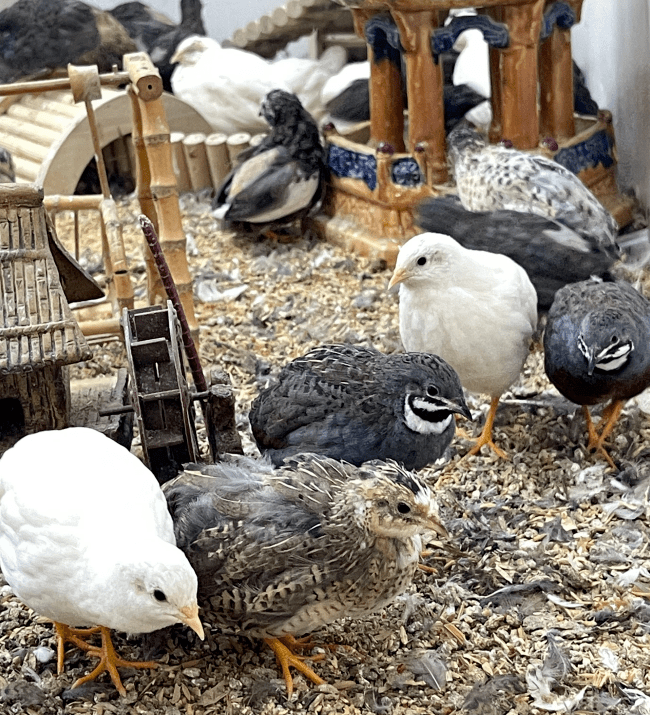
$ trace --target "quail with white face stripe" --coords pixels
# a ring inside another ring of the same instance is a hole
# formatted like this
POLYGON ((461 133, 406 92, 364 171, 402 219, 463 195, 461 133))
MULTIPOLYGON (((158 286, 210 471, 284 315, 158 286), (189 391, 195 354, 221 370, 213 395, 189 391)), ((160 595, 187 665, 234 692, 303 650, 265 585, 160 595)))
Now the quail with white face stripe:
POLYGON ((589 433, 588 449, 597 451, 615 468, 614 463, 604 446, 605 440, 611 433, 626 401, 650 386, 650 311, 650 302, 628 283, 605 283, 589 280, 567 286, 558 291, 549 313, 544 337, 545 367, 549 379, 564 396, 582 406, 589 433), (593 426, 588 406, 608 402, 599 425, 593 426))
POLYGON ((350 345, 326 345, 314 349, 284 366, 275 384, 260 393, 253 403, 250 414, 251 427, 259 448, 276 464, 282 464, 285 457, 301 452, 314 452, 357 465, 372 459, 392 459, 405 465, 406 469, 419 469, 443 456, 455 433, 455 413, 471 419, 458 376, 446 362, 437 356, 424 353, 386 355, 374 349, 350 345))

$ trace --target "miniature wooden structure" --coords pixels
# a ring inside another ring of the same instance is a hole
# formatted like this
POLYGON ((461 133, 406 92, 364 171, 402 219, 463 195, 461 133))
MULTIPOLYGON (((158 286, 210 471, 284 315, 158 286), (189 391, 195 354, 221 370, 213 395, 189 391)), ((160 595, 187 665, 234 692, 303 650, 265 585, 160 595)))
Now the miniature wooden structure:
MULTIPOLYGON (((125 72, 115 72, 99 76, 96 67, 69 69, 69 78, 0 85, 0 96, 11 98, 21 95, 73 89, 73 99, 84 102, 87 121, 84 132, 97 161, 102 184, 102 195, 98 197, 81 197, 57 198, 50 203, 56 210, 88 208, 98 209, 102 217, 104 259, 111 284, 112 316, 107 318, 105 314, 95 322, 93 316, 87 317, 83 326, 91 332, 105 332, 120 333, 119 319, 121 308, 133 308, 133 296, 117 213, 109 193, 101 153, 100 126, 95 117, 92 102, 101 97, 102 87, 127 83, 130 107, 131 131, 135 153, 135 169, 138 195, 142 210, 156 226, 194 336, 198 339, 198 327, 194 313, 192 287, 185 251, 185 236, 182 228, 167 121, 162 96, 162 82, 159 74, 145 53, 135 53, 124 56, 125 72)), ((148 300, 151 305, 166 298, 145 244, 144 250, 148 271, 148 300)), ((27 146, 23 142, 8 148, 18 147, 17 168, 25 169, 24 155, 27 146)), ((79 169, 79 176, 89 159, 83 156, 79 169)), ((55 143, 52 149, 52 158, 62 148, 55 143)), ((79 137, 70 147, 79 144, 79 137)), ((75 129, 82 124, 76 121, 75 129)), ((7 109, 8 114, 16 104, 7 109)))
MULTIPOLYGON (((277 7, 271 12, 251 22, 233 34, 231 41, 235 46, 256 53, 265 58, 273 58, 278 51, 284 49, 288 43, 310 34, 312 41, 312 57, 318 57, 328 46, 339 45, 353 51, 357 48, 363 47, 363 43, 354 35, 352 21, 349 14, 341 11, 340 5, 332 0, 289 0, 285 4, 277 7)), ((364 59, 365 50, 354 59, 364 59)))
POLYGON ((48 232, 52 229, 47 223, 42 190, 34 185, 2 184, 0 188, 0 291, 2 295, 2 307, 0 323, 0 436, 14 430, 21 435, 47 429, 57 429, 68 425, 70 392, 67 365, 91 358, 92 354, 81 331, 73 318, 59 279, 59 275, 49 248, 48 232))
POLYGON ((611 117, 606 111, 593 118, 574 119, 570 34, 570 27, 580 19, 582 0, 555 2, 548 0, 482 0, 470 3, 459 0, 338 0, 352 11, 356 32, 367 41, 371 69, 370 90, 370 122, 353 137, 340 137, 333 128, 326 132, 332 189, 327 196, 323 215, 316 219, 314 228, 330 240, 394 263, 399 246, 418 231, 413 224, 413 207, 425 197, 453 189, 448 180, 445 145, 442 67, 437 58, 451 48, 462 31, 478 27, 490 47, 493 118, 489 133, 491 142, 509 138, 517 149, 541 151, 578 174, 623 226, 631 219, 631 203, 617 194, 614 174, 615 166, 614 138, 611 117), (479 7, 477 16, 455 17, 445 26, 450 8, 479 7), (405 64, 408 105, 408 130, 406 138, 401 73, 402 58, 405 64), (550 133, 560 146, 554 153, 541 146, 541 138, 550 133))
MULTIPOLYGON (((29 93, 0 98, 0 132, 3 146, 12 152, 16 168, 16 181, 42 185, 46 195, 73 195, 84 169, 94 156, 85 103, 76 104, 70 89, 35 94, 29 93)), ((132 173, 133 162, 130 141, 132 119, 130 101, 125 91, 104 86, 98 99, 92 101, 100 140, 107 168, 132 173)), ((211 132, 210 126, 197 111, 173 95, 164 93, 162 99, 166 117, 171 131, 194 132, 211 132)))

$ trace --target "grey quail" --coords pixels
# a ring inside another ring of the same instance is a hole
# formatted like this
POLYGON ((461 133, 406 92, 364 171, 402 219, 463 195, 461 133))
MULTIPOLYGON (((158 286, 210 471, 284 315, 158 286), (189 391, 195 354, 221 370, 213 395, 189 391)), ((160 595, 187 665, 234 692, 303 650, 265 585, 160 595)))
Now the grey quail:
POLYGON ((267 232, 305 217, 321 197, 324 167, 324 153, 316 123, 294 94, 278 89, 268 93, 262 104, 261 113, 272 129, 261 143, 240 154, 236 165, 218 190, 212 206, 214 216, 243 229, 267 232))
POLYGON ((423 545, 422 534, 429 532, 446 535, 429 488, 418 478, 393 462, 372 462, 359 467, 311 454, 297 455, 276 471, 255 460, 240 458, 237 464, 188 465, 184 473, 164 486, 178 544, 197 573, 204 620, 222 630, 263 638, 275 653, 282 668, 289 696, 294 688, 289 666, 296 668, 316 684, 325 682, 291 650, 293 638, 342 617, 361 617, 387 605, 411 584, 423 545))
POLYGON ((465 122, 461 122, 448 136, 447 142, 459 196, 465 208, 471 211, 488 211, 503 209, 532 213, 552 219, 570 228, 590 243, 614 257, 619 255, 617 240, 618 226, 614 218, 575 174, 551 159, 499 145, 489 145, 480 133, 465 122))
POLYGON ((589 438, 588 448, 602 454, 611 466, 616 467, 603 445, 615 426, 625 402, 650 386, 650 302, 627 283, 604 283, 590 280, 566 286, 558 291, 549 313, 544 338, 545 370, 550 380, 563 396, 583 407, 589 438), (593 426, 588 406, 608 402, 599 425, 593 426))
POLYGON ((456 196, 449 195, 425 199, 418 205, 415 219, 418 226, 424 231, 449 235, 466 248, 491 252, 506 255, 524 268, 537 292, 538 310, 547 312, 552 303, 556 291, 564 285, 597 276, 611 280, 609 270, 615 260, 612 255, 557 221, 536 214, 502 209, 491 211, 467 211, 456 196))
POLYGON ((419 469, 441 457, 452 440, 455 430, 454 412, 471 419, 457 374, 445 361, 435 355, 418 353, 386 355, 372 348, 349 345, 325 345, 314 349, 284 366, 275 384, 260 393, 251 406, 250 419, 253 434, 261 451, 279 466, 285 457, 301 452, 314 452, 357 465, 372 459, 393 459, 409 469, 419 469))

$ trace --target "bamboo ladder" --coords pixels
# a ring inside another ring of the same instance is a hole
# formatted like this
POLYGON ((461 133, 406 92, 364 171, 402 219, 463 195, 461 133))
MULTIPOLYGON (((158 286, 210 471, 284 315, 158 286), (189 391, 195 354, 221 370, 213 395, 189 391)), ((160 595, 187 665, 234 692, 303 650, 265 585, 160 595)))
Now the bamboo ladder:
MULTIPOLYGON (((110 194, 92 101, 101 98, 101 86, 127 85, 132 107, 132 135, 136 153, 136 171, 137 193, 141 208, 158 229, 159 238, 186 313, 194 341, 198 341, 198 326, 194 312, 191 281, 185 251, 186 240, 182 227, 175 175, 173 171, 169 129, 162 104, 162 82, 159 74, 146 53, 133 53, 124 56, 125 71, 99 74, 96 66, 80 67, 68 66, 68 77, 0 85, 0 97, 71 89, 76 102, 85 103, 96 159, 102 194, 91 196, 46 196, 46 207, 54 213, 92 209, 100 213, 102 234, 102 252, 107 274, 112 317, 96 318, 93 309, 84 310, 80 325, 85 335, 121 334, 119 319, 123 308, 134 308, 133 288, 127 265, 121 227, 114 202, 110 194)), ((148 247, 143 239, 143 248, 147 270, 147 297, 149 304, 164 302, 166 298, 148 247)), ((75 220, 75 242, 78 251, 78 231, 75 220)))

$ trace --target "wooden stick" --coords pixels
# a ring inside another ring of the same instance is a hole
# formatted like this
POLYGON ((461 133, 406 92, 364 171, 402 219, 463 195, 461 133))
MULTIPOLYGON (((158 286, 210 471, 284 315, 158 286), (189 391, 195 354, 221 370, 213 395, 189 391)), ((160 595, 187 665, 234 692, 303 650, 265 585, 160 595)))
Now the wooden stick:
POLYGON ((225 179, 231 167, 227 144, 227 135, 222 133, 215 133, 206 137, 205 144, 206 151, 213 187, 217 190, 225 179))
POLYGON ((139 221, 144 235, 152 254, 168 297, 175 309, 181 328, 181 334, 184 347, 192 373, 196 389, 201 392, 208 391, 207 383, 200 362, 197 350, 193 340, 186 315, 168 265, 155 232, 152 222, 144 214, 140 214, 139 221))
POLYGON ((194 133, 185 137, 182 143, 185 157, 190 177, 193 191, 197 191, 203 189, 212 185, 205 144, 205 135, 201 133, 194 133))
MULTIPOLYGON (((18 82, 7 84, 0 84, 0 96, 19 95, 27 92, 31 93, 61 90, 70 90, 71 86, 69 77, 56 79, 18 82)), ((129 82, 129 74, 126 72, 115 72, 113 73, 103 74, 99 75, 101 86, 118 86, 129 82)))

